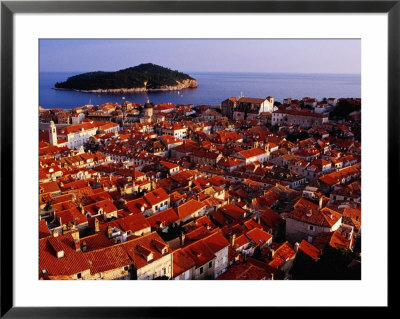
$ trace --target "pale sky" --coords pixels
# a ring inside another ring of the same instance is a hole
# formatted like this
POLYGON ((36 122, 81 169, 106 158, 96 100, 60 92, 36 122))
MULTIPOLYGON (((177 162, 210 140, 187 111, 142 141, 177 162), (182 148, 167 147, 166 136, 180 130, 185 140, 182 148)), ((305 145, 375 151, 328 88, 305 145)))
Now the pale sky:
POLYGON ((208 39, 150 39, 146 40, 126 39, 82 39, 78 40, 60 39, 42 39, 40 43, 40 72, 83 72, 103 70, 108 71, 114 71, 144 63, 152 63, 183 72, 254 72, 277 73, 338 73, 361 74, 361 39, 208 39))

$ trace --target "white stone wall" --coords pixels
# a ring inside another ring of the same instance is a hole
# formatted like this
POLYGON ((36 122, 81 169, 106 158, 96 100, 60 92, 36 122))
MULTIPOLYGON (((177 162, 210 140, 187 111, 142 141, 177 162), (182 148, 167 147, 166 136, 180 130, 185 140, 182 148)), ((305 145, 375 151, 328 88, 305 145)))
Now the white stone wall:
POLYGON ((226 271, 229 262, 228 259, 228 252, 229 246, 226 247, 219 251, 215 254, 216 256, 214 268, 214 278, 216 278, 226 271))
POLYGON ((169 277, 170 279, 172 276, 172 264, 173 266, 172 259, 172 254, 168 254, 155 261, 151 262, 143 267, 137 270, 137 280, 146 280, 153 279, 157 277, 160 277, 164 275, 164 268, 165 270, 165 276, 169 277))

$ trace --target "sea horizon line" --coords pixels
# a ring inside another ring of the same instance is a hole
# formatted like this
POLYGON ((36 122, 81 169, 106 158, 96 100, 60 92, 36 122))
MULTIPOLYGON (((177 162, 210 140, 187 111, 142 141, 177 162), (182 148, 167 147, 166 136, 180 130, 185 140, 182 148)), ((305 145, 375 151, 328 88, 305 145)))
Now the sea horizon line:
MULTIPOLYGON (((221 73, 236 74, 286 74, 291 75, 289 74, 314 75, 348 75, 361 76, 361 73, 338 73, 316 72, 279 72, 257 71, 182 71, 180 72, 187 73, 203 73, 208 74, 212 73, 217 74, 221 73)), ((39 73, 72 73, 81 74, 85 73, 102 71, 103 72, 117 72, 115 71, 93 70, 91 71, 39 71, 39 73)))

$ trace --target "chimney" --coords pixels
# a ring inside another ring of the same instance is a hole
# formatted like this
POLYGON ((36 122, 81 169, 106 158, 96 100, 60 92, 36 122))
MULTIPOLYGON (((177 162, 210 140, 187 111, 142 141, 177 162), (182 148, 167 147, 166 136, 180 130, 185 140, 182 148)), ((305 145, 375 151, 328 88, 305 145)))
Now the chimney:
POLYGON ((95 218, 94 225, 95 234, 96 233, 98 233, 100 231, 99 222, 97 218, 95 218))
POLYGON ((297 241, 294 246, 295 253, 296 252, 297 252, 300 245, 297 241))
POLYGON ((258 216, 257 221, 258 224, 261 224, 261 220, 260 216, 258 216))
POLYGON ((274 249, 270 248, 269 255, 270 258, 272 259, 274 257, 275 251, 274 249))
POLYGON ((323 195, 321 195, 321 197, 319 199, 319 210, 323 209, 322 208, 323 202, 323 195))
POLYGON ((182 232, 180 236, 180 245, 183 246, 184 244, 185 238, 185 234, 182 232))
POLYGON ((82 252, 86 252, 87 250, 87 245, 85 240, 81 242, 81 248, 82 252))
POLYGON ((308 217, 311 217, 312 215, 312 209, 311 209, 307 212, 306 216, 308 217))
POLYGON ((233 234, 232 236, 231 243, 232 248, 233 247, 235 243, 236 238, 236 234, 233 234))
POLYGON ((81 214, 84 215, 85 215, 85 211, 83 206, 81 203, 81 214))
POLYGON ((76 252, 79 252, 81 249, 80 244, 80 240, 76 238, 74 240, 74 247, 76 252))
POLYGON ((59 234, 58 229, 54 229, 53 232, 53 237, 58 237, 59 234))
POLYGON ((107 227, 107 236, 110 240, 112 237, 112 232, 113 234, 112 228, 109 224, 107 227))

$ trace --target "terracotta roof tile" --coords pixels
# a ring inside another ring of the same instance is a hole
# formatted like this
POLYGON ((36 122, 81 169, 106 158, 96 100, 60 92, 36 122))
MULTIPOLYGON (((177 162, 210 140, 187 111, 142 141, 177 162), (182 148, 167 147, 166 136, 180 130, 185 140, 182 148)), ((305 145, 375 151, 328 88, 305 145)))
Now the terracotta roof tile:
POLYGON ((298 249, 304 253, 308 256, 315 260, 318 260, 321 253, 320 249, 319 249, 313 245, 304 240, 302 240, 300 244, 298 249))

